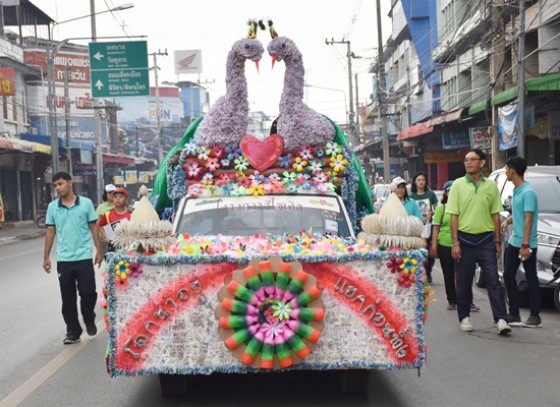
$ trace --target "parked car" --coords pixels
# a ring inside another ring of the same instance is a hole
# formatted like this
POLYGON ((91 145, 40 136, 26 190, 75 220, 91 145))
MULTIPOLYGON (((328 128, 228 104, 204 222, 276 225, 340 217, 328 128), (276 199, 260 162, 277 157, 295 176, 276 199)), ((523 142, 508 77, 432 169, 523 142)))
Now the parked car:
MULTIPOLYGON (((537 194, 539 205, 539 215, 537 229, 538 240, 537 263, 537 272, 540 285, 544 289, 555 289, 558 285, 558 281, 554 281, 554 273, 560 266, 560 166, 532 166, 527 168, 524 179, 529 182, 537 194)), ((514 185, 507 179, 504 168, 493 172, 489 177, 497 183, 504 209, 500 215, 502 221, 510 214, 514 185)), ((522 300, 527 298, 527 285, 522 264, 517 275, 518 289, 522 300)), ((477 268, 475 279, 476 286, 484 286, 483 276, 477 268)), ((511 234, 511 226, 509 226, 502 240, 504 248, 511 234)), ((498 266, 500 276, 503 276, 503 259, 500 259, 498 266)), ((555 298, 556 307, 560 312, 560 298, 555 298)), ((559 297, 559 290, 556 288, 554 296, 559 297)))

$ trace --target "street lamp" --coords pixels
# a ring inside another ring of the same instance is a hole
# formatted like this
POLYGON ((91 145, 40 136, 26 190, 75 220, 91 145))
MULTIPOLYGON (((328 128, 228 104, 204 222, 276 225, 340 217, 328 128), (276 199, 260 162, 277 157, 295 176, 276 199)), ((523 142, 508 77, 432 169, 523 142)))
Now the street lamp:
MULTIPOLYGON (((53 23, 49 31, 49 43, 46 49, 46 55, 48 91, 48 99, 47 99, 49 114, 49 133, 51 145, 52 175, 59 171, 59 161, 58 138, 58 134, 56 118, 56 107, 55 103, 56 95, 55 70, 55 65, 54 61, 57 54, 63 45, 72 40, 77 40, 92 39, 88 37, 67 38, 53 45, 54 28, 61 24, 77 20, 90 17, 94 15, 117 11, 125 10, 134 7, 132 3, 128 3, 106 10, 101 11, 97 13, 94 12, 90 14, 53 23)), ((101 138, 99 134, 98 138, 101 138)), ((100 170, 98 166, 98 172, 100 170)))

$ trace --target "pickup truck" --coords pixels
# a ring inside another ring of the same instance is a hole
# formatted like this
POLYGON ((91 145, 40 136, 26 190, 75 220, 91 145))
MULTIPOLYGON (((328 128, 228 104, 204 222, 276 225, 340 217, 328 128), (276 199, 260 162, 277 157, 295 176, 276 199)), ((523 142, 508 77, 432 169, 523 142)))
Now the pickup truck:
POLYGON ((403 284, 402 276, 408 272, 420 274, 426 250, 404 250, 375 247, 355 238, 352 223, 341 196, 335 193, 286 193, 260 196, 185 196, 177 204, 173 227, 178 240, 164 252, 144 253, 122 250, 107 258, 107 290, 109 338, 108 369, 112 376, 159 375, 162 393, 166 397, 185 396, 192 376, 219 373, 264 373, 281 370, 340 370, 342 389, 349 392, 365 391, 368 371, 374 369, 421 368, 425 361, 424 327, 425 311, 425 288, 421 277, 403 284))

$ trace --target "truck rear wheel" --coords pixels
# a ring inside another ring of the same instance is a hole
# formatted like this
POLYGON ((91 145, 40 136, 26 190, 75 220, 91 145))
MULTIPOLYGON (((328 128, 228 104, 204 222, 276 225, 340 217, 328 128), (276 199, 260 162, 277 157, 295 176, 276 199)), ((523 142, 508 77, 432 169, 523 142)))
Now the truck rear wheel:
POLYGON ((162 396, 166 398, 185 398, 188 394, 190 381, 190 377, 185 375, 159 374, 159 378, 161 391, 162 396))
POLYGON ((367 392, 368 386, 369 371, 362 369, 350 369, 340 371, 340 387, 343 393, 352 394, 363 394, 367 392))

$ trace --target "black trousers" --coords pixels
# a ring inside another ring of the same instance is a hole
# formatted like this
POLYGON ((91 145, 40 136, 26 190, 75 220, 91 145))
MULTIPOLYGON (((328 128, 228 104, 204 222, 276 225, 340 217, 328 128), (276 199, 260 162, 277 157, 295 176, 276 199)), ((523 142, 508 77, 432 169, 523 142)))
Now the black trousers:
POLYGON ((479 264, 484 275, 493 316, 495 323, 500 319, 505 319, 507 313, 503 291, 499 279, 497 265, 497 254, 493 236, 488 234, 474 235, 463 234, 463 236, 467 235, 468 241, 474 244, 467 244, 463 239, 460 231, 459 238, 461 249, 461 259, 455 262, 456 279, 457 309, 459 321, 470 315, 470 304, 472 300, 472 286, 476 264, 479 264))
MULTIPOLYGON (((519 316, 519 300, 516 279, 517 271, 521 262, 519 255, 520 248, 508 244, 504 257, 504 279, 509 301, 509 311, 511 315, 519 316)), ((530 301, 530 314, 534 316, 538 316, 541 308, 541 298, 540 286, 537 274, 537 249, 533 249, 529 258, 523 262, 523 266, 529 287, 530 301)))
POLYGON ((57 268, 62 301, 62 314, 67 327, 67 333, 73 335, 81 335, 82 329, 78 318, 77 299, 77 292, 80 296, 80 308, 84 323, 91 324, 95 322, 95 313, 94 311, 97 299, 96 285, 94 267, 92 258, 86 260, 57 262, 57 268))
POLYGON ((444 278, 445 288, 448 303, 455 304, 457 303, 456 295, 455 282, 455 262, 451 254, 452 248, 447 246, 443 246, 438 244, 437 249, 438 255, 444 278))

